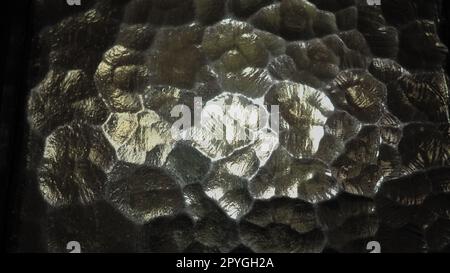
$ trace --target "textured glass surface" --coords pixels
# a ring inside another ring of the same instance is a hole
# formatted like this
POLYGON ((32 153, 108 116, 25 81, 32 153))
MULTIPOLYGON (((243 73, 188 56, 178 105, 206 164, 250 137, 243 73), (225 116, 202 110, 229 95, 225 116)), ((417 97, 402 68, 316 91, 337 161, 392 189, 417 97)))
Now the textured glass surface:
POLYGON ((35 6, 36 26, 27 113, 29 123, 28 164, 30 179, 21 212, 23 226, 19 233, 19 249, 27 250, 28 227, 35 227, 39 251, 66 252, 67 242, 78 241, 83 252, 221 252, 242 251, 265 252, 366 252, 369 241, 379 241, 383 252, 437 252, 450 250, 450 146, 449 81, 444 66, 448 51, 439 38, 440 2, 416 0, 381 1, 381 6, 368 4, 378 1, 352 0, 178 0, 81 1, 81 6, 66 6, 65 1, 37 0, 35 6), (202 113, 209 117, 203 128, 185 127, 182 134, 190 139, 175 139, 170 129, 176 120, 170 112, 177 105, 194 106, 196 97, 201 99, 200 108, 219 102, 230 106, 225 116, 218 117, 213 110, 202 113), (271 106, 279 106, 279 131, 252 126, 263 122, 259 112, 248 110, 250 106, 263 106, 267 118, 271 106), (210 128, 230 120, 251 137, 240 138, 239 131, 227 131, 224 139, 213 138, 210 128))

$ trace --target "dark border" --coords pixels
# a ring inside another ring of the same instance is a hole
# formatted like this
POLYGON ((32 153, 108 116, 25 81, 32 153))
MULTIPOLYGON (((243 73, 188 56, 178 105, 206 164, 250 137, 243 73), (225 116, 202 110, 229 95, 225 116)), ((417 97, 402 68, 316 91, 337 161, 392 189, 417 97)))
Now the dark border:
MULTIPOLYGON (((450 1, 446 0, 442 0, 442 10, 441 14, 442 22, 439 28, 439 31, 440 37, 443 43, 448 47, 450 47, 450 1)), ((446 66, 445 64, 445 69, 448 75, 450 72, 450 54, 448 54, 447 57, 446 66)))
POLYGON ((15 221, 10 221, 18 217, 20 205, 17 197, 25 181, 25 149, 24 145, 27 131, 25 107, 29 89, 27 82, 31 45, 33 35, 32 28, 32 0, 21 0, 19 1, 7 1, 3 4, 1 19, 2 23, 2 42, 5 46, 1 59, 1 69, 0 79, 2 90, 0 96, 0 238, 0 246, 3 251, 8 251, 7 245, 11 239, 11 231, 15 221))

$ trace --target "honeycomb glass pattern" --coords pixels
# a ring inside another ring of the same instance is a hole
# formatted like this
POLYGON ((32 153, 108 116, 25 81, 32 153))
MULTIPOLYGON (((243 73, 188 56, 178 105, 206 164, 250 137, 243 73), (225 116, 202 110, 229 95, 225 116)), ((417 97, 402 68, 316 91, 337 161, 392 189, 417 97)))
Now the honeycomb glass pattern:
POLYGON ((65 252, 68 241, 79 241, 84 252, 367 252, 366 245, 373 240, 379 242, 383 252, 450 252, 450 134, 449 79, 445 67, 448 49, 439 36, 441 1, 409 0, 372 1, 360 0, 113 0, 82 1, 82 6, 68 7, 64 1, 36 0, 35 16, 46 19, 36 25, 27 112, 29 126, 27 165, 31 178, 21 212, 23 224, 37 226, 40 251, 65 252), (204 107, 219 102, 229 106, 225 117, 218 117, 212 110, 203 129, 193 127, 183 128, 182 134, 192 136, 188 139, 175 139, 170 128, 177 120, 170 112, 178 105, 204 107), (209 129, 222 119, 231 120, 252 137, 241 139, 237 131, 227 131, 224 139, 213 138, 209 129), (279 109, 279 131, 268 127, 257 129, 251 125, 264 123, 257 112, 248 111, 249 106, 261 107, 266 117, 276 105, 279 109))

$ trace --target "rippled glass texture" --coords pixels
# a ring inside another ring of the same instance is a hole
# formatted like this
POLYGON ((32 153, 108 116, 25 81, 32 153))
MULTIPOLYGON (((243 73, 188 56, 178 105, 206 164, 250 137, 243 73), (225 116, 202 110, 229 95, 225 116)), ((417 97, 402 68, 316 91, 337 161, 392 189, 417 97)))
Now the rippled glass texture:
POLYGON ((78 241, 83 252, 223 252, 242 251, 265 252, 368 252, 366 246, 369 241, 379 241, 383 252, 438 252, 450 250, 450 138, 449 83, 445 65, 448 49, 440 37, 441 1, 403 0, 381 1, 381 6, 368 4, 378 1, 351 0, 175 0, 83 1, 80 7, 66 6, 63 1, 38 0, 35 5, 36 18, 47 17, 46 21, 37 25, 32 63, 32 83, 27 108, 29 127, 28 147, 29 193, 23 203, 24 224, 36 226, 41 251, 65 252, 68 241, 78 241), (187 105, 193 109, 195 97, 201 98, 201 108, 220 101, 230 107, 225 116, 218 117, 213 110, 205 113, 209 118, 202 128, 188 127, 182 133, 189 139, 175 139, 170 129, 177 119, 170 112, 177 105, 187 105), (279 130, 250 126, 261 122, 258 112, 248 111, 249 106, 261 107, 267 115, 275 105, 279 107, 279 130), (224 119, 234 122, 252 137, 240 138, 237 131, 227 131, 223 139, 214 138, 209 129, 224 119))

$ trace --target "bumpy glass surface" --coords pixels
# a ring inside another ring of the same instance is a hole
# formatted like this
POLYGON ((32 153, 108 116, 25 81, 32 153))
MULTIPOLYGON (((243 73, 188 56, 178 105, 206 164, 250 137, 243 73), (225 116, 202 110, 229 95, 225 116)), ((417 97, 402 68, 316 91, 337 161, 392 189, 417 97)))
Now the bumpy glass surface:
POLYGON ((437 252, 450 250, 450 131, 448 77, 443 67, 448 49, 439 39, 440 1, 405 0, 379 1, 353 0, 180 0, 81 1, 81 6, 67 6, 64 1, 38 0, 35 5, 36 31, 30 81, 34 87, 30 92, 27 113, 29 123, 28 168, 31 178, 22 208, 23 226, 35 226, 39 233, 25 236, 22 240, 37 240, 41 251, 67 252, 67 242, 78 241, 83 252, 328 252, 367 252, 366 244, 378 240, 384 252, 437 252), (249 106, 279 105, 280 131, 246 129, 253 137, 241 140, 236 132, 228 132, 225 140, 212 138, 209 129, 185 128, 190 140, 174 140, 170 127, 177 120, 170 115, 174 105, 193 105, 194 97, 201 97, 203 106, 219 101, 231 106, 226 118, 240 123, 243 119, 258 121, 258 114, 244 110, 249 106))

